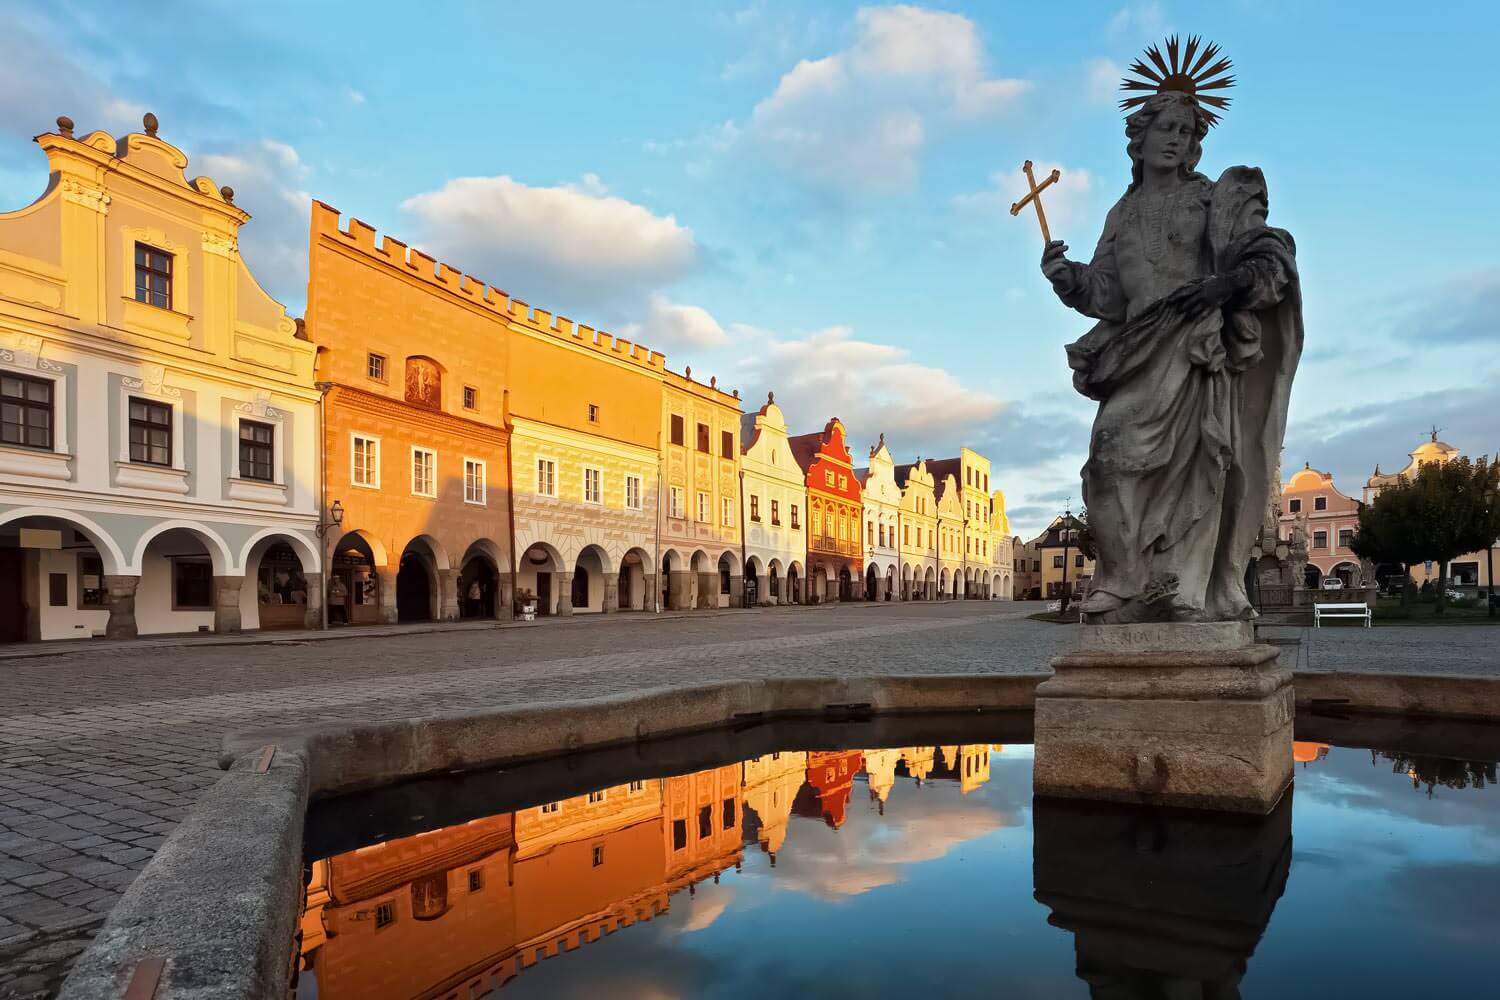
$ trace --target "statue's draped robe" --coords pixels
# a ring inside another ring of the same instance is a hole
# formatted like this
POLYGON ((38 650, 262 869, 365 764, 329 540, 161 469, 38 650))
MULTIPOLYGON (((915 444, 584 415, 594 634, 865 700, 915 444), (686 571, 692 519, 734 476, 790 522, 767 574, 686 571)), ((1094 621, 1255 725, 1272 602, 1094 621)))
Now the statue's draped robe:
POLYGON ((1111 211, 1091 264, 1075 264, 1059 295, 1066 304, 1101 321, 1067 350, 1077 391, 1100 402, 1082 487, 1099 556, 1092 592, 1117 598, 1123 605, 1100 620, 1135 621, 1163 618, 1229 620, 1253 616, 1244 588, 1245 566, 1262 520, 1283 439, 1290 388, 1302 347, 1303 331, 1294 242, 1288 233, 1266 226, 1267 198, 1263 175, 1255 168, 1229 168, 1216 184, 1194 173, 1169 201, 1165 227, 1154 227, 1142 191, 1129 191, 1111 211), (1222 307, 1192 318, 1185 307, 1184 296, 1202 278, 1246 269, 1250 284, 1222 307))

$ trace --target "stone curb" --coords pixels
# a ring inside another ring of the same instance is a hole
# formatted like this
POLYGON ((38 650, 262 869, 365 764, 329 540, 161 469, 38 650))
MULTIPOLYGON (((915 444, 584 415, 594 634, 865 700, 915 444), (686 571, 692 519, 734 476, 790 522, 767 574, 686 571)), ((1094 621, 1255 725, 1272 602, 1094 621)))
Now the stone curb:
MULTIPOLYGON (((771 678, 646 691, 579 702, 543 704, 366 724, 298 726, 227 735, 220 760, 227 773, 202 796, 124 895, 61 988, 60 1000, 119 1000, 139 963, 154 956, 167 962, 155 1000, 286 998, 302 885, 302 836, 311 800, 421 776, 534 759, 680 733, 785 717, 1031 709, 1037 686, 1049 673, 835 678, 771 678), (268 772, 255 772, 266 746, 277 747, 268 772)), ((1295 678, 1299 708, 1500 720, 1500 678, 1299 673, 1295 678)))

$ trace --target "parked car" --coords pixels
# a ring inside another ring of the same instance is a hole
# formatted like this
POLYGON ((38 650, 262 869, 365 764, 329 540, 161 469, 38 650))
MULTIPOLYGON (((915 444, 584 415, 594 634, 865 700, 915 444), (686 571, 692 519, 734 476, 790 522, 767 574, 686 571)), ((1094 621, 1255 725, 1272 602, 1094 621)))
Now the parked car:
POLYGON ((1344 589, 1344 583, 1339 577, 1327 577, 1322 580, 1321 589, 1326 590, 1340 590, 1344 589))

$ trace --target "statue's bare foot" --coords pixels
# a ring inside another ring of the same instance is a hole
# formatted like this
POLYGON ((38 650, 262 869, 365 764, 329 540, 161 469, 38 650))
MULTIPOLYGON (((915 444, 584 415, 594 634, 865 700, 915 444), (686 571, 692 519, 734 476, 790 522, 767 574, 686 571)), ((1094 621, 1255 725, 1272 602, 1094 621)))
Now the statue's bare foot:
POLYGON ((1208 612, 1201 608, 1194 607, 1186 604, 1174 603, 1169 610, 1169 620, 1173 622, 1206 622, 1210 620, 1208 612))
POLYGON ((1115 595, 1094 589, 1080 606, 1080 611, 1086 614, 1103 614, 1116 610, 1124 604, 1123 600, 1115 595))

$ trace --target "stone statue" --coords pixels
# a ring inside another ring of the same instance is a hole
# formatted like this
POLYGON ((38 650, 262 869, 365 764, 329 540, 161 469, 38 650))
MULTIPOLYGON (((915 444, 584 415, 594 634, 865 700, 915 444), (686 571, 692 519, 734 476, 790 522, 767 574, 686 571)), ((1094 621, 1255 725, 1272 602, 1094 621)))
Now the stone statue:
POLYGON ((1196 171, 1202 141, 1217 117, 1205 104, 1222 108, 1228 101, 1200 93, 1214 84, 1184 73, 1160 73, 1158 81, 1129 89, 1156 89, 1156 94, 1121 103, 1137 107, 1126 120, 1132 182, 1109 213, 1090 264, 1069 261, 1063 241, 1047 241, 1040 267, 1063 303, 1100 322, 1066 350, 1076 390, 1099 403, 1081 484, 1098 553, 1096 576, 1082 610, 1093 623, 1248 620, 1256 616, 1245 590, 1246 563, 1259 533, 1282 444, 1290 389, 1304 339, 1293 237, 1266 224, 1268 199, 1260 169, 1231 166, 1215 182, 1196 171))

